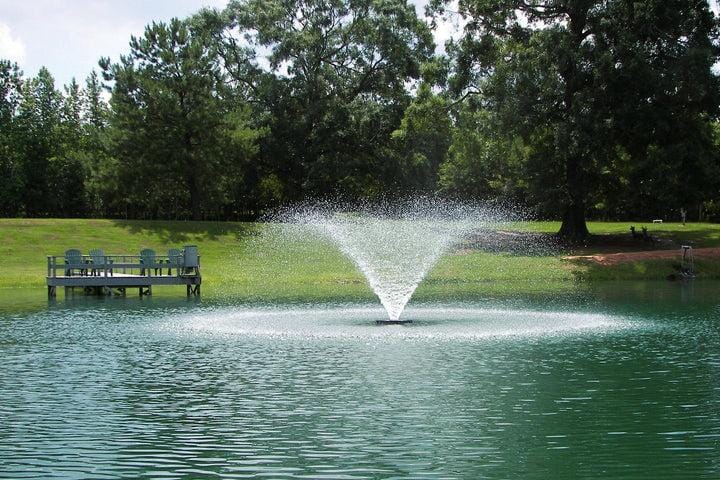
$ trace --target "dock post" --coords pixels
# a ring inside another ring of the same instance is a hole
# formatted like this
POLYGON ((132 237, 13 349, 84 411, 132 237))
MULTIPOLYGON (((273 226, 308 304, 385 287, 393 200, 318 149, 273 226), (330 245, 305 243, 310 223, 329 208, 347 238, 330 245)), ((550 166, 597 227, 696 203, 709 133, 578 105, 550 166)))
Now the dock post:
POLYGON ((48 286, 48 298, 53 299, 51 298, 56 298, 56 287, 54 286, 48 286))
POLYGON ((186 286, 187 297, 190 297, 191 295, 195 297, 199 297, 200 295, 200 284, 198 283, 191 283, 186 286))

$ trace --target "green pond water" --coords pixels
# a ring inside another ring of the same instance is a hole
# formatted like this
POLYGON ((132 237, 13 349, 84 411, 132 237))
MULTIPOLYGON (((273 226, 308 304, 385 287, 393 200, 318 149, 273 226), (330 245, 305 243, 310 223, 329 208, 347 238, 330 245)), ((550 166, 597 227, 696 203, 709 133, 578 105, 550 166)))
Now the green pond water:
POLYGON ((78 298, 48 303, 41 294, 0 293, 0 478, 433 478, 606 479, 720 478, 720 283, 698 282, 694 284, 646 283, 606 284, 574 296, 525 299, 481 299, 443 304, 412 302, 403 317, 416 321, 408 326, 375 326, 374 321, 386 314, 376 305, 317 305, 265 306, 226 301, 190 301, 168 298, 78 298))

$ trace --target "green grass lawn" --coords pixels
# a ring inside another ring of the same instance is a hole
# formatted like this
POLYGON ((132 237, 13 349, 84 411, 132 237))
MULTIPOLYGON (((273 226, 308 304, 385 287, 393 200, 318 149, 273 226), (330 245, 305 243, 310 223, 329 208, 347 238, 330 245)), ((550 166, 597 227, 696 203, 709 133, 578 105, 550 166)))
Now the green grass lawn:
MULTIPOLYGON (((251 223, 184 222, 56 219, 0 219, 0 255, 3 261, 0 289, 45 287, 46 255, 62 255, 67 248, 78 248, 85 252, 92 248, 104 248, 107 254, 137 254, 142 248, 152 248, 163 255, 168 248, 197 243, 202 257, 203 295, 215 298, 229 297, 255 301, 347 301, 373 298, 372 292, 357 269, 329 243, 305 238, 278 237, 269 233, 267 224, 251 223)), ((674 270, 674 261, 645 261, 605 267, 582 261, 571 261, 561 258, 568 252, 562 251, 542 255, 490 253, 469 249, 459 249, 443 257, 417 291, 416 298, 424 299, 517 293, 569 292, 591 282, 604 280, 663 279, 674 270)), ((720 224, 664 224, 649 226, 653 235, 678 243, 690 243, 696 246, 720 246, 720 224)), ((589 227, 594 235, 627 234, 630 222, 590 222, 589 227)), ((528 232, 553 233, 559 228, 558 222, 527 222, 508 225, 508 229, 528 232)), ((720 278, 720 261, 697 261, 700 278, 720 278)), ((184 293, 179 287, 156 288, 159 295, 184 293)), ((605 252, 607 248, 590 246, 582 250, 585 254, 596 248, 605 252)))

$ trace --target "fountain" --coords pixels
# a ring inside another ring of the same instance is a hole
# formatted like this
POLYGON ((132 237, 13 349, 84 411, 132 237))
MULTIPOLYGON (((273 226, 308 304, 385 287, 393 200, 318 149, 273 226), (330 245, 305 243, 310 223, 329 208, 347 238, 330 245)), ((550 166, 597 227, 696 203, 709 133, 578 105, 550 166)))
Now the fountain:
POLYGON ((497 212, 488 208, 426 198, 417 198, 406 202, 366 205, 351 212, 326 206, 293 209, 289 219, 291 223, 305 226, 333 242, 344 255, 351 259, 365 277, 387 312, 389 319, 377 320, 377 324, 403 324, 413 322, 408 319, 401 319, 402 312, 418 286, 440 257, 472 230, 485 228, 498 217, 497 212))

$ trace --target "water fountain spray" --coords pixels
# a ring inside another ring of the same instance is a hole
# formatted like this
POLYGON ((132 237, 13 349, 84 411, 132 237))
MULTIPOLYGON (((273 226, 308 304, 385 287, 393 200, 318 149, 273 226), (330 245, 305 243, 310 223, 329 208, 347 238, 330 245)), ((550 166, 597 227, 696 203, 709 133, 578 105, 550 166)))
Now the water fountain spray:
POLYGON ((380 324, 392 324, 411 323, 408 319, 401 320, 402 312, 418 286, 443 254, 449 250, 471 231, 486 228, 499 218, 496 209, 423 197, 401 202, 367 204, 351 209, 325 204, 293 209, 291 214, 286 216, 294 224, 303 225, 331 240, 343 254, 352 260, 365 277, 387 312, 389 318, 376 321, 380 324))

